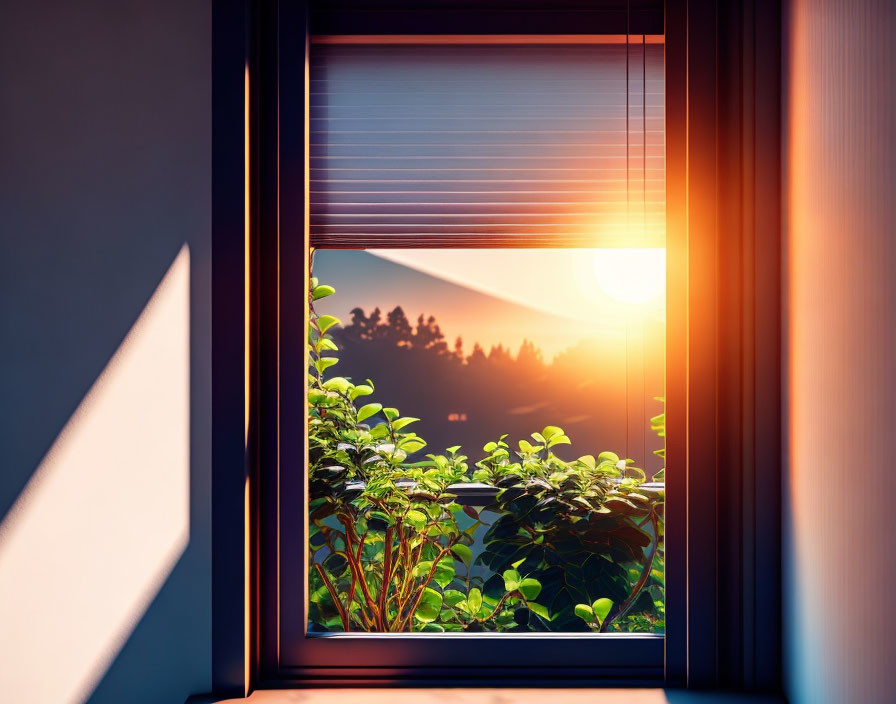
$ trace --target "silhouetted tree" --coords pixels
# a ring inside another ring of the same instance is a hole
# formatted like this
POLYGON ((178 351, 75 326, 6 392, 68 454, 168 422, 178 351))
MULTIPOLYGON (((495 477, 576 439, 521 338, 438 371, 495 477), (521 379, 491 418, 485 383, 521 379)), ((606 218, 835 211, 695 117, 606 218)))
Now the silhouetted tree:
MULTIPOLYGON (((496 344, 486 353, 480 343, 473 343, 470 355, 465 357, 462 337, 448 344, 434 316, 419 315, 411 325, 402 307, 397 306, 385 316, 377 307, 367 316, 362 308, 351 309, 349 324, 333 333, 340 350, 339 373, 353 380, 375 379, 377 401, 387 399, 404 414, 422 418, 417 427, 432 449, 460 443, 470 452, 505 432, 518 439, 547 424, 559 424, 574 440, 576 448, 563 448, 564 458, 608 448, 623 450, 627 436, 625 408, 625 345, 611 340, 585 340, 561 352, 547 365, 540 350, 528 338, 513 353, 505 344, 496 344)), ((650 464, 654 458, 648 452, 647 468, 655 467, 650 464)))
POLYGON ((512 361, 512 357, 509 351, 500 343, 496 346, 492 346, 488 356, 489 363, 505 364, 512 361))
POLYGON ((484 364, 487 360, 486 356, 482 348, 478 342, 475 342, 471 353, 467 360, 468 364, 484 364))
POLYGON ((457 359, 461 361, 464 359, 463 348, 463 342, 462 337, 458 336, 455 341, 454 348, 454 355, 457 359))
POLYGON ((428 350, 441 354, 448 351, 447 345, 444 341, 444 336, 436 322, 435 317, 431 315, 425 321, 422 313, 417 320, 417 324, 414 336, 413 346, 417 349, 428 350))
POLYGON ((367 328, 369 336, 368 339, 374 339, 379 335, 382 328, 381 321, 381 310, 376 306, 367 320, 367 328))
POLYGON ((529 340, 524 339, 519 350, 516 358, 517 364, 526 367, 532 368, 544 365, 541 351, 529 340))
POLYGON ((372 312, 369 317, 365 316, 363 308, 357 307, 350 311, 351 321, 340 333, 350 339, 359 340, 371 340, 376 338, 381 328, 380 322, 381 316, 379 308, 375 308, 372 312))
POLYGON ((399 347, 410 347, 412 343, 412 329, 408 320, 401 306, 397 306, 387 314, 388 323, 387 338, 394 344, 399 347))

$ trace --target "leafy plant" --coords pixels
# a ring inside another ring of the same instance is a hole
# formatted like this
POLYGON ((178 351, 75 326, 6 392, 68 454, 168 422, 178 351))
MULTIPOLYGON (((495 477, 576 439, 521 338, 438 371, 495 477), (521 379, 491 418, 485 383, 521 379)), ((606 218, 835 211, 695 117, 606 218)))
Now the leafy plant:
POLYGON ((571 442, 560 427, 550 426, 522 441, 512 453, 506 435, 484 445, 484 455, 471 470, 458 445, 415 462, 410 457, 427 446, 424 439, 408 428, 419 419, 401 416, 397 409, 372 400, 376 388, 371 380, 357 384, 347 377, 331 376, 339 351, 329 332, 342 323, 335 316, 316 314, 314 303, 335 291, 312 278, 309 293, 308 401, 310 588, 310 629, 351 631, 606 630, 637 604, 655 566, 661 534, 662 490, 639 490, 645 479, 643 471, 609 452, 568 462, 555 455, 555 448, 571 442), (490 511, 499 515, 490 525, 474 507, 459 505, 449 487, 467 480, 490 482, 500 489, 490 511), (485 550, 474 560, 474 533, 485 526, 485 550), (493 574, 486 578, 474 574, 474 565, 485 565, 493 574))
POLYGON ((341 376, 326 377, 325 373, 338 363, 336 346, 327 332, 341 322, 336 317, 315 314, 314 302, 334 292, 313 279, 310 292, 308 426, 311 570, 310 593, 312 628, 391 632, 426 628, 438 618, 446 597, 442 591, 454 578, 456 562, 470 564, 472 536, 459 528, 455 515, 462 510, 446 487, 465 478, 468 466, 456 446, 439 455, 429 454, 425 462, 409 463, 406 458, 426 446, 425 440, 407 428, 418 419, 401 416, 398 410, 366 399, 376 391, 373 383, 355 384, 341 376))
MULTIPOLYGON (((543 600, 549 614, 528 621, 529 630, 604 630, 624 612, 642 589, 641 573, 651 569, 656 544, 651 533, 644 530, 643 521, 656 515, 663 493, 654 489, 638 490, 644 478, 643 471, 608 451, 595 458, 589 455, 567 462, 556 456, 551 448, 568 440, 560 428, 550 427, 532 435, 538 446, 521 440, 517 463, 512 463, 496 484, 501 489, 490 509, 501 514, 484 537, 485 549, 477 560, 499 575, 512 564, 541 583, 549 597, 543 600), (620 606, 598 621, 580 618, 582 613, 603 598, 620 606)), ((485 593, 492 595, 503 587, 494 576, 485 583, 485 593)))
MULTIPOLYGON (((632 593, 633 597, 629 602, 629 608, 621 611, 615 621, 610 625, 610 630, 632 632, 663 632, 665 628, 665 573, 663 547, 664 525, 661 509, 658 505, 655 520, 652 525, 654 534, 654 555, 651 568, 645 579, 639 577, 640 589, 632 593)), ((661 438, 665 439, 665 412, 650 419, 651 429, 661 438)), ((654 474, 654 481, 663 479, 665 467, 654 474)), ((665 447, 654 450, 654 454, 665 459, 665 447)), ((656 397, 657 401, 664 401, 663 397, 656 397)))

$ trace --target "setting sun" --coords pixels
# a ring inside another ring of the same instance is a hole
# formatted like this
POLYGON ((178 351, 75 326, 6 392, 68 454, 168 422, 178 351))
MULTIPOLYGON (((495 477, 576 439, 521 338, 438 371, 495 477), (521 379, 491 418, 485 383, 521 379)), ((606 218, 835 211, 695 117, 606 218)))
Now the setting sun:
POLYGON ((600 288, 615 301, 630 304, 646 303, 661 295, 665 288, 665 250, 661 248, 620 248, 616 249, 600 249, 595 251, 593 261, 594 271, 600 288))

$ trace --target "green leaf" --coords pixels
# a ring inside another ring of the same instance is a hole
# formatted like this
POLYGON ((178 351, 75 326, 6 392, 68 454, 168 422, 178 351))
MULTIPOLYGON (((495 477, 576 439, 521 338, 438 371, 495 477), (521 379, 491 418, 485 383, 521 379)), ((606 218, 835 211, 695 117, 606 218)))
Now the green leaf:
POLYGON ((434 580, 443 590, 455 578, 455 570, 453 560, 442 558, 437 565, 434 580))
POLYGON ((454 555, 469 569, 471 565, 473 557, 471 549, 467 546, 459 543, 454 545, 451 550, 454 555))
POLYGON ((395 408, 388 407, 383 409, 383 413, 389 421, 393 421, 399 417, 399 411, 395 408))
POLYGON ((444 602, 450 607, 455 607, 466 598, 464 594, 458 590, 454 589, 446 589, 444 592, 444 602))
POLYGON ((322 298, 332 295, 336 291, 333 287, 326 285, 319 285, 313 288, 312 295, 312 300, 316 301, 322 298))
POLYGON ((315 350, 319 353, 326 350, 338 351, 338 346, 328 337, 322 337, 315 345, 315 350))
POLYGON ((340 325, 342 324, 340 319, 334 316, 328 315, 322 315, 316 320, 321 334, 323 334, 335 325, 340 325))
POLYGON ((615 463, 619 462, 619 456, 612 452, 606 451, 600 453, 598 457, 598 461, 609 461, 615 463))
POLYGON ((542 437, 544 437, 546 441, 549 441, 555 437, 560 436, 564 434, 562 429, 556 426, 546 426, 541 433, 542 437))
POLYGON ((454 454, 460 449, 461 445, 457 445, 446 448, 446 452, 453 455, 454 454))
POLYGON ((489 453, 493 452, 498 447, 497 443, 496 443, 492 441, 487 443, 483 447, 483 451, 489 453))
POLYGON ((585 621, 589 623, 594 620, 595 615, 593 611, 592 607, 586 604, 577 604, 574 608, 574 613, 585 621))
POLYGON ((322 402, 327 399, 327 394, 323 391, 315 389, 309 389, 308 394, 308 400, 311 405, 316 405, 322 402))
POLYGON ((427 516, 421 511, 415 509, 411 509, 405 515, 405 520, 411 523, 417 530, 421 530, 427 521, 427 516))
POLYGON ((328 368, 334 365, 339 361, 337 358, 327 357, 322 357, 314 362, 315 369, 320 373, 322 373, 328 368))
POLYGON ((413 616, 420 622, 427 623, 434 621, 438 617, 443 601, 443 597, 441 593, 431 588, 426 587, 422 595, 418 606, 413 616))
POLYGON ((597 619, 599 625, 602 625, 604 620, 609 613, 613 605, 613 600, 606 598, 600 598, 595 601, 591 607, 597 619))
POLYGON ((420 438, 407 439, 399 442, 399 445, 406 453, 411 454, 418 451, 426 446, 426 442, 420 438))
POLYGON ((506 591, 511 592, 515 591, 519 588, 520 576, 516 570, 505 570, 503 576, 506 591))
POLYGON ((416 422, 420 420, 419 418, 409 417, 405 417, 403 418, 399 418, 392 421, 392 425, 394 430, 400 430, 410 424, 416 422))
MULTIPOLYGON (((454 579, 455 573, 453 562, 443 558, 436 566, 433 576, 433 581, 441 587, 444 588, 454 579)), ((425 561, 417 564, 414 570, 414 576, 422 578, 426 578, 432 568, 432 561, 425 561)))
POLYGON ((548 609, 544 606, 540 604, 531 601, 526 604, 529 610, 533 612, 537 615, 549 621, 551 620, 548 609))
POLYGON ((349 398, 353 401, 359 397, 369 395, 373 393, 373 389, 371 386, 362 384, 354 387, 348 394, 349 398))
POLYGON ((352 386, 348 380, 342 377, 334 377, 323 383, 323 387, 328 390, 337 391, 344 394, 347 393, 352 386))
POLYGON ((468 594, 467 601, 470 613, 475 615, 480 609, 482 605, 482 596, 481 591, 477 588, 472 588, 468 594))
POLYGON ((560 444, 571 444, 569 437, 564 434, 562 434, 552 438, 548 443, 550 447, 560 444))
POLYGON ((382 409, 382 405, 378 403, 370 403, 364 405, 358 410, 357 417, 359 423, 376 414, 382 409))
POLYGON ((595 459, 593 455, 585 455, 580 457, 579 457, 577 461, 583 464, 590 469, 594 469, 596 465, 595 459))
MULTIPOLYGON (((525 440, 520 440, 519 443, 520 451, 524 454, 530 454, 535 453, 540 451, 544 448, 544 444, 534 445, 525 440)), ((533 434, 533 438, 537 434, 533 434)))
POLYGON ((540 582, 533 578, 525 578, 519 582, 519 590, 526 600, 536 599, 542 590, 542 586, 540 582))

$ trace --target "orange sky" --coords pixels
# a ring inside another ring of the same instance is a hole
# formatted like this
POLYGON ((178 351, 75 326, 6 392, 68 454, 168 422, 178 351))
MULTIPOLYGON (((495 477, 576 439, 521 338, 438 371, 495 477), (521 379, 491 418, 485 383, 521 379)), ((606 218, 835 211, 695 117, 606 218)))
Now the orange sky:
POLYGON ((516 350, 525 338, 533 341, 549 361, 557 352, 593 337, 607 343, 614 340, 624 343, 627 326, 643 317, 655 319, 663 315, 662 295, 643 305, 629 305, 614 301, 600 287, 594 265, 594 250, 569 249, 537 250, 389 250, 354 251, 330 250, 316 252, 315 274, 338 290, 321 310, 348 319, 348 310, 359 305, 368 313, 377 305, 384 313, 401 304, 412 323, 420 313, 434 315, 451 344, 458 335, 463 337, 467 354, 475 340, 486 348, 501 343, 516 350))

